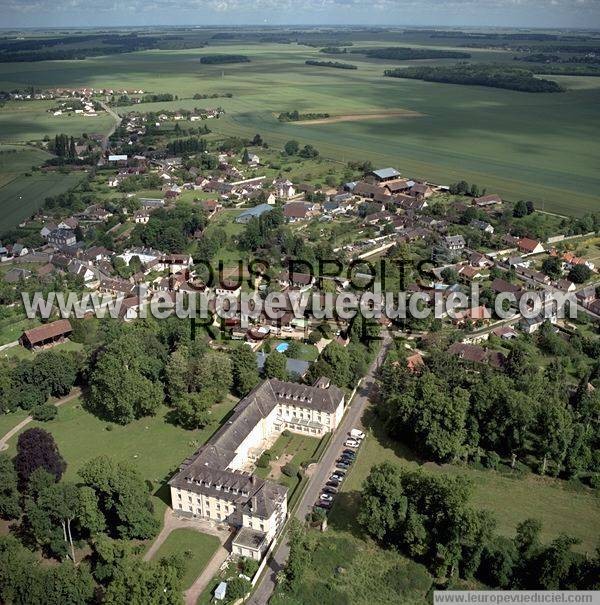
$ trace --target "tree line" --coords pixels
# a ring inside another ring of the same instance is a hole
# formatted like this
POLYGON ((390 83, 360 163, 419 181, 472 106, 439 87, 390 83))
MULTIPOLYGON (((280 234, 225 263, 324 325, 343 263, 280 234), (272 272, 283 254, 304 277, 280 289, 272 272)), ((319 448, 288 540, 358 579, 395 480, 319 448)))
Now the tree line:
POLYGON ((360 53, 372 58, 376 58, 394 60, 440 59, 440 58, 463 59, 468 59, 471 55, 465 52, 457 51, 430 49, 425 49, 406 47, 388 47, 384 48, 362 49, 351 50, 350 53, 360 53))
POLYGON ((406 78, 435 82, 468 85, 475 85, 507 89, 525 92, 541 93, 546 92, 563 92, 564 88, 554 81, 535 77, 531 71, 503 65, 481 65, 462 63, 452 66, 425 66, 389 69, 384 71, 385 77, 406 78))
POLYGON ((381 400, 376 410, 391 437, 408 442, 424 459, 445 462, 463 460, 497 469, 503 459, 513 469, 527 470, 531 468, 541 474, 571 478, 576 477, 595 486, 599 484, 598 466, 600 462, 600 390, 587 387, 590 381, 597 383, 600 376, 600 363, 596 362, 600 353, 600 343, 596 340, 582 341, 583 354, 589 356, 590 369, 583 372, 579 388, 569 388, 565 369, 559 358, 561 354, 569 355, 564 342, 547 322, 541 329, 538 338, 540 348, 555 358, 547 367, 541 369, 535 352, 528 346, 518 341, 513 344, 502 372, 483 365, 475 373, 455 357, 439 350, 432 351, 422 372, 409 372, 402 361, 386 364, 382 373, 381 400))
POLYGON ((310 60, 306 60, 305 63, 307 65, 334 68, 350 70, 357 70, 358 68, 356 65, 342 62, 334 61, 326 61, 310 60))

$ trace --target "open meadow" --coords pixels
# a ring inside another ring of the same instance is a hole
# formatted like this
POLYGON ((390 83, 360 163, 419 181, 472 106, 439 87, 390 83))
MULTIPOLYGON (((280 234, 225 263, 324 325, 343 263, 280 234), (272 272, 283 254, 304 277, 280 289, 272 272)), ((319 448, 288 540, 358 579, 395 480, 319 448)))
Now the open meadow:
MULTIPOLYGON (((511 200, 533 199, 539 208, 576 215, 598 208, 600 183, 597 169, 600 150, 600 77, 561 76, 561 84, 569 89, 559 94, 538 94, 472 86, 453 85, 383 77, 383 69, 430 61, 400 61, 378 60, 352 54, 346 59, 359 68, 351 70, 305 65, 307 59, 331 59, 314 48, 291 44, 219 44, 219 53, 248 55, 250 63, 214 65, 200 64, 200 57, 216 49, 154 50, 75 61, 56 61, 40 63, 0 64, 0 89, 33 84, 40 87, 83 86, 126 88, 142 87, 146 92, 178 94, 180 100, 118 108, 120 112, 222 106, 226 111, 225 118, 209 121, 209 127, 220 136, 252 136, 258 132, 273 146, 280 147, 291 138, 317 146, 322 155, 341 161, 371 159, 375 165, 395 165, 403 174, 446 184, 463 178, 511 200), (276 117, 281 111, 325 112, 336 118, 322 123, 280 123, 276 117), (195 94, 232 93, 232 98, 193 100, 195 94)), ((34 132, 33 118, 9 129, 11 139, 29 140, 34 132)), ((472 50, 473 61, 496 61, 504 55, 499 51, 472 50)), ((63 125, 45 114, 37 132, 64 131, 63 125)), ((103 122, 98 118, 88 121, 88 130, 98 131, 103 122)))

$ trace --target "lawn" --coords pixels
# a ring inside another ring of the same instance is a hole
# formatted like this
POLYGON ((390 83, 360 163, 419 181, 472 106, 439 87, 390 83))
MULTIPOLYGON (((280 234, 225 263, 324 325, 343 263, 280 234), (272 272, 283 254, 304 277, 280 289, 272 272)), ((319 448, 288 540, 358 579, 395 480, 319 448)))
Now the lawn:
MULTIPOLYGON (((272 148, 281 148, 290 138, 317 146, 322 155, 344 164, 349 160, 371 160, 375 165, 394 165, 405 175, 447 184, 463 178, 513 201, 529 198, 545 210, 579 215, 598 206, 599 177, 596 164, 600 145, 600 78, 563 77, 569 90, 560 94, 531 94, 507 90, 383 78, 383 69, 397 63, 370 60, 359 54, 351 57, 359 69, 352 71, 305 66, 304 61, 323 57, 319 49, 296 44, 243 44, 227 43, 218 45, 224 53, 242 53, 250 57, 251 63, 223 65, 201 65, 199 59, 206 49, 138 52, 83 60, 0 65, 0 88, 9 90, 20 85, 51 86, 109 86, 115 88, 141 87, 148 91, 177 93, 178 101, 119 107, 119 112, 221 106, 227 111, 224 118, 207 122, 215 135, 252 137, 259 132, 272 148), (303 112, 327 112, 333 116, 379 114, 380 118, 319 124, 282 123, 277 120, 278 112, 296 110, 303 112), (231 93, 231 98, 192 100, 194 93, 226 93, 231 93)), ((0 114, 7 126, 4 136, 10 140, 27 140, 45 133, 101 130, 102 118, 89 119, 81 124, 38 113, 19 112, 5 107, 0 114)), ((474 60, 498 60, 503 53, 473 50, 474 60)), ((291 165, 289 175, 304 173, 305 167, 291 165)))
MULTIPOLYGON (((280 435, 274 445, 270 448, 269 452, 271 455, 271 464, 269 468, 257 468, 255 474, 262 478, 269 478, 271 473, 271 469, 279 458, 283 456, 291 456, 288 463, 299 469, 302 464, 308 460, 314 457, 321 440, 317 438, 294 433, 287 431, 287 434, 280 435)), ((282 473, 277 472, 276 476, 270 478, 274 480, 288 488, 288 501, 300 482, 299 476, 289 477, 282 473)))
POLYGON ((182 554, 185 562, 185 571, 182 581, 182 585, 185 591, 189 588, 204 569, 212 557, 219 547, 219 541, 217 537, 189 529, 183 529, 179 528, 172 531, 154 556, 154 560, 158 561, 162 558, 182 554))
POLYGON ((56 172, 43 173, 34 171, 29 177, 25 174, 17 176, 12 180, 0 188, 0 231, 6 230, 15 226, 38 210, 43 204, 46 197, 55 196, 67 191, 76 185, 86 174, 82 172, 74 172, 67 174, 56 172))
MULTIPOLYGON (((27 428, 37 426, 45 429, 53 434, 61 453, 68 465, 65 475, 66 480, 77 480, 77 471, 90 459, 100 455, 108 455, 117 460, 126 461, 135 467, 144 479, 151 482, 154 490, 153 499, 157 514, 161 519, 165 506, 169 501, 168 491, 164 487, 164 483, 182 460, 202 444, 206 442, 238 401, 229 396, 224 402, 213 407, 212 413, 213 421, 202 430, 188 431, 168 422, 169 408, 163 407, 156 416, 139 419, 124 426, 108 423, 97 418, 82 407, 81 400, 75 400, 60 408, 58 418, 46 423, 31 422, 27 428)), ((9 454, 14 454, 16 435, 9 443, 9 454)))
MULTIPOLYGON (((531 474, 521 478, 513 478, 494 471, 482 471, 466 467, 428 463, 421 466, 425 471, 467 476, 474 485, 472 504, 477 507, 490 510, 497 520, 498 533, 513 537, 517 524, 527 518, 535 517, 543 522, 542 538, 548 542, 563 532, 582 540, 577 548, 592 554, 598 544, 597 529, 600 525, 600 514, 599 499, 590 492, 578 492, 568 488, 564 482, 531 474)), ((372 466, 387 460, 406 468, 414 469, 420 466, 412 452, 401 444, 389 440, 368 412, 365 419, 371 428, 343 487, 343 491, 332 511, 331 521, 335 528, 353 529, 359 502, 359 491, 372 466)))

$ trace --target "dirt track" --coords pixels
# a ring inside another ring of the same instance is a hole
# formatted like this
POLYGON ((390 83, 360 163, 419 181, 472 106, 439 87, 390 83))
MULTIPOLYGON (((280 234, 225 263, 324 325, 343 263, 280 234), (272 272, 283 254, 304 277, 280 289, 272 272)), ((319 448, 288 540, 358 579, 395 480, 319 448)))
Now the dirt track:
POLYGON ((305 125, 324 124, 343 122, 352 122, 376 119, 383 119, 393 117, 422 117, 424 114, 410 110, 392 110, 384 112, 361 114, 348 114, 312 120, 303 120, 292 123, 305 125))

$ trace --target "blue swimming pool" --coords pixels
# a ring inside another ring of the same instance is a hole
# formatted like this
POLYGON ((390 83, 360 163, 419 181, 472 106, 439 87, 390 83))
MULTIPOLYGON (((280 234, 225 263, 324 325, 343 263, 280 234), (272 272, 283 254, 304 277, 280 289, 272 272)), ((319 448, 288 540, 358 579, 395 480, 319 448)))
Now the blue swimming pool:
POLYGON ((289 343, 287 343, 283 342, 285 343, 280 343, 280 344, 276 346, 276 351, 283 353, 289 348, 289 343))

